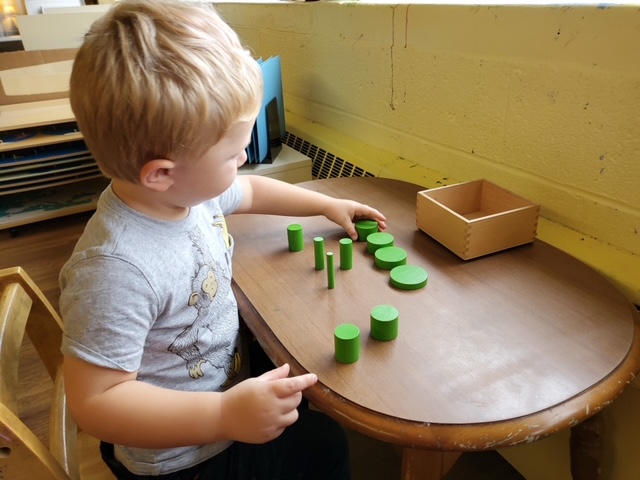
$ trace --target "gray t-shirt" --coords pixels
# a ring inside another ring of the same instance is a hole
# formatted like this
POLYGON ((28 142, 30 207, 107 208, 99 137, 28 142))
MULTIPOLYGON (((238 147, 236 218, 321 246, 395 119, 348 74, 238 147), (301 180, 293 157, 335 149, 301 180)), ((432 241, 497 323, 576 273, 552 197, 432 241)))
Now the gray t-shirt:
MULTIPOLYGON (((123 203, 109 187, 100 197, 97 208, 60 275, 61 294, 60 305, 65 331, 62 347, 63 353, 102 367, 130 372, 137 371, 137 380, 158 386, 183 391, 223 391, 248 376, 248 360, 239 327, 237 304, 231 288, 233 241, 227 231, 224 216, 236 210, 242 198, 242 187, 237 181, 219 197, 191 209, 186 219, 172 222, 159 221, 138 213, 123 203)), ((116 458, 134 473, 142 475, 165 474, 195 465, 227 448, 231 441, 207 445, 169 449, 141 449, 115 445, 116 458)))

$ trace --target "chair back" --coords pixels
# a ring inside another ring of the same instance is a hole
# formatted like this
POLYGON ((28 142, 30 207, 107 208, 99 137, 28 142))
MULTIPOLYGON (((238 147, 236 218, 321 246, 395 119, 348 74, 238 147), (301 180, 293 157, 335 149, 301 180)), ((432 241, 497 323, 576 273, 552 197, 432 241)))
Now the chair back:
POLYGON ((58 480, 80 480, 79 469, 75 453, 76 449, 77 427, 67 412, 62 373, 63 356, 60 350, 63 328, 61 319, 40 290, 21 267, 15 267, 0 270, 0 478, 15 480, 53 479, 58 480), (53 383, 48 446, 20 417, 21 398, 18 388, 30 379, 20 379, 21 370, 20 363, 25 331, 53 383))

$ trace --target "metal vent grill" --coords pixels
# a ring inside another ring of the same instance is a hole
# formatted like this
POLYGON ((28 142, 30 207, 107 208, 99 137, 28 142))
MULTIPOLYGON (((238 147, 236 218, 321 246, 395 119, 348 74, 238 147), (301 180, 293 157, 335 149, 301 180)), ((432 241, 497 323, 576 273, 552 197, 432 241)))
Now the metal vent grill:
POLYGON ((375 175, 320 148, 286 131, 283 137, 283 143, 305 155, 311 159, 312 163, 312 177, 315 179, 320 179, 344 177, 374 177, 375 175))

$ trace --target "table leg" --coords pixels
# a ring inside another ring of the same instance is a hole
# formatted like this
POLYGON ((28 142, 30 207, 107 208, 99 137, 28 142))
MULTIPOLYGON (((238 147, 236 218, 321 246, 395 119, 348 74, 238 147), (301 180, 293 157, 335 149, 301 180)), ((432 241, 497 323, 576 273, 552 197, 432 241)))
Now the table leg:
POLYGON ((448 452, 427 450, 404 447, 402 450, 402 463, 401 480, 440 480, 453 466, 461 454, 461 452, 448 452))
POLYGON ((570 451, 571 475, 574 480, 603 480, 604 476, 604 414, 600 412, 577 425, 571 428, 570 439, 570 451))

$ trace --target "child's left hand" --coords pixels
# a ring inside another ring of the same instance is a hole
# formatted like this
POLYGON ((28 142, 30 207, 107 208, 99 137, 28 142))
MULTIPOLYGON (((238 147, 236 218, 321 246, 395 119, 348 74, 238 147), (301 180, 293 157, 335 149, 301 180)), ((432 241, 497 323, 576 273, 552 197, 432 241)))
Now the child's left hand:
POLYGON ((364 219, 369 219, 377 221, 380 230, 386 230, 386 217, 377 210, 367 205, 347 199, 335 199, 328 204, 324 214, 327 218, 344 228, 347 233, 354 241, 358 239, 358 235, 355 226, 356 221, 364 219))

